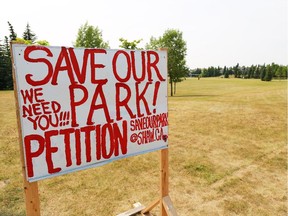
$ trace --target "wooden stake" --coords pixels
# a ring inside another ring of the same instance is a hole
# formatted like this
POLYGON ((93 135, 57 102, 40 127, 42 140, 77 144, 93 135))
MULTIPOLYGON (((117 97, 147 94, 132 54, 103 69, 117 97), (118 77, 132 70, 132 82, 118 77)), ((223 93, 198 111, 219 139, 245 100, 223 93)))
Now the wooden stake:
POLYGON ((169 184, 168 179, 169 175, 168 170, 168 148, 160 151, 160 210, 161 216, 167 216, 167 213, 164 206, 163 199, 165 197, 169 195, 169 184))
POLYGON ((143 214, 147 213, 160 203, 160 199, 158 199, 156 200, 140 212, 142 213, 143 214))
POLYGON ((12 42, 10 45, 10 50, 12 66, 12 73, 13 79, 14 93, 16 109, 17 122, 18 130, 18 136, 20 151, 20 157, 22 166, 23 182, 24 192, 25 192, 26 214, 28 216, 40 216, 40 201, 38 191, 38 186, 37 182, 29 183, 26 178, 26 170, 24 157, 24 153, 22 141, 22 133, 20 119, 20 114, 18 96, 17 92, 18 92, 16 81, 13 53, 12 46, 12 42))
MULTIPOLYGON (((169 163, 168 152, 168 148, 167 148, 160 151, 160 198, 155 201, 141 212, 142 214, 148 212, 160 203, 160 212, 161 216, 177 216, 177 213, 169 196, 169 166, 168 168, 169 163)), ((161 48, 158 50, 165 51, 167 52, 168 55, 168 49, 166 48, 161 48)))
POLYGON ((163 198, 163 205, 168 216, 178 216, 178 215, 175 208, 174 207, 170 197, 168 196, 167 196, 163 198))

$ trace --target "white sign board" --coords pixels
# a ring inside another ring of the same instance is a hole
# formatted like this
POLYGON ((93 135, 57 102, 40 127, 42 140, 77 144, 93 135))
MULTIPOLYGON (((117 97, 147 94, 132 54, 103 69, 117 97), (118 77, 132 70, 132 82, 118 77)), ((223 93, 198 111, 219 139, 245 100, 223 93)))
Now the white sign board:
POLYGON ((105 164, 114 160, 166 148, 168 143, 167 82, 167 51, 94 49, 59 47, 31 46, 13 44, 12 47, 19 108, 27 179, 30 182, 105 164))

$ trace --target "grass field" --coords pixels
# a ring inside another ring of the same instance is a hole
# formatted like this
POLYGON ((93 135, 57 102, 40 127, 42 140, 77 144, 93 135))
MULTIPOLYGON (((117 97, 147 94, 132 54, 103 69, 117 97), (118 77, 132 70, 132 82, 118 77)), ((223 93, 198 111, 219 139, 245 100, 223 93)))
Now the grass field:
MULTIPOLYGON (((203 79, 188 79, 177 85, 177 95, 169 98, 169 122, 170 196, 179 215, 187 216, 194 215, 244 215, 259 216, 267 215, 287 216, 287 81, 281 81, 263 82, 254 80, 209 78, 203 79)), ((91 216, 102 216, 115 215, 130 209, 132 204, 138 201, 147 206, 158 197, 159 185, 159 152, 146 154, 116 161, 104 166, 61 176, 38 182, 41 202, 41 215, 46 216, 91 216)), ((0 216, 16 216, 25 215, 25 208, 22 184, 22 179, 16 123, 15 104, 12 91, 0 91, 0 216)), ((156 208, 151 214, 158 215, 160 209, 156 208)))

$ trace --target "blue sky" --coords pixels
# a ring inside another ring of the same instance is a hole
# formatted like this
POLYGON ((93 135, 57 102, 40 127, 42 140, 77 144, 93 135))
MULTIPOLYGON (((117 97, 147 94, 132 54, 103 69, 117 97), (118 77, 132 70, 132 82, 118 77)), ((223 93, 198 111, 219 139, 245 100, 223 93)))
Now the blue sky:
POLYGON ((129 40, 142 39, 141 46, 143 47, 148 43, 151 36, 159 37, 168 29, 177 29, 183 33, 183 38, 187 44, 187 65, 192 68, 214 66, 232 66, 238 64, 248 66, 252 64, 274 63, 288 65, 288 7, 287 0, 144 0, 135 1, 131 0, 116 0, 94 1, 90 0, 74 1, 64 0, 60 1, 52 0, 48 1, 34 0, 27 2, 16 0, 0 2, 2 9, 0 15, 0 40, 9 35, 7 20, 11 23, 18 36, 22 36, 28 22, 39 40, 47 40, 53 46, 71 46, 76 39, 78 28, 87 21, 89 25, 98 26, 102 31, 103 39, 109 42, 110 47, 114 49, 119 48, 121 37, 129 40))

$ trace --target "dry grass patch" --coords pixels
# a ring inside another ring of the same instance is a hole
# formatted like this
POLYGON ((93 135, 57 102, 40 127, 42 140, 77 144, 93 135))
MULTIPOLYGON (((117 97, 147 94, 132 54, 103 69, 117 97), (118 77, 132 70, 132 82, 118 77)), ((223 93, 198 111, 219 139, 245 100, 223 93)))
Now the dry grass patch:
MULTIPOLYGON (((262 82, 258 80, 226 79, 215 78, 207 79, 189 79, 177 85, 177 95, 169 98, 169 142, 170 164, 170 195, 179 215, 249 215, 253 216, 272 215, 287 216, 287 81, 262 82)), ((44 180, 39 182, 42 215, 68 216, 115 215, 130 209, 132 204, 139 201, 145 205, 149 205, 159 194, 159 157, 158 152, 146 154, 117 161, 104 166, 44 180)), ((0 94, 0 167, 0 215, 8 216, 13 215, 25 215, 25 210, 22 187, 22 179, 16 125, 16 119, 13 92, 3 90, 0 94)), ((151 213, 158 215, 158 207, 151 213)))

